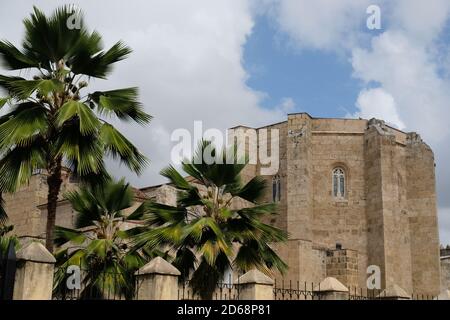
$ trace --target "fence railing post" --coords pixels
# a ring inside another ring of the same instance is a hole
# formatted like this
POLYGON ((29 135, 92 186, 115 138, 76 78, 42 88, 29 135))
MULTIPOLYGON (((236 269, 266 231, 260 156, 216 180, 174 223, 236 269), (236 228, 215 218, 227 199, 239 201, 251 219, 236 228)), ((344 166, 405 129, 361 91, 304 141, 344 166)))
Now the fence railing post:
POLYGON ((137 282, 137 300, 177 300, 178 296, 178 278, 181 274, 180 271, 167 261, 160 257, 156 257, 147 264, 138 270, 135 274, 137 282))
POLYGON ((377 297, 378 299, 393 300, 411 300, 411 296, 403 289, 397 285, 395 284, 394 284, 389 286, 380 293, 377 297))
POLYGON ((322 300, 349 300, 349 289, 339 281, 335 278, 331 277, 327 277, 317 286, 313 289, 315 299, 322 300))
POLYGON ((269 277, 261 272, 257 270, 253 269, 241 276, 235 284, 239 286, 239 300, 274 300, 274 280, 269 277))
POLYGON ((52 294, 54 270, 54 265, 56 261, 53 255, 46 249, 42 243, 38 242, 30 242, 17 252, 17 268, 15 278, 13 300, 52 300, 52 294))

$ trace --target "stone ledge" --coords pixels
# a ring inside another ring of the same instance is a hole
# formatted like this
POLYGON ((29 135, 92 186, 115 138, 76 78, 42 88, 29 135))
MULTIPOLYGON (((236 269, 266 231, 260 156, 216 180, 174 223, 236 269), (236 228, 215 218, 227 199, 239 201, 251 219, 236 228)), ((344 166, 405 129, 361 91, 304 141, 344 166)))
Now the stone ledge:
POLYGON ((52 254, 47 250, 43 244, 39 242, 34 241, 27 244, 21 249, 18 251, 16 256, 18 261, 28 261, 40 263, 49 263, 53 264, 57 261, 52 254))
POLYGON ((349 291, 347 287, 334 277, 327 277, 317 286, 314 289, 315 292, 347 292, 349 291))
POLYGON ((399 286, 395 284, 388 287, 381 292, 377 297, 380 298, 394 298, 407 299, 411 299, 411 296, 407 294, 407 293, 404 289, 399 286))
POLYGON ((240 277, 239 278, 237 282, 234 283, 237 284, 255 284, 272 285, 274 284, 274 280, 269 277, 261 272, 261 271, 254 269, 252 269, 240 277))
POLYGON ((155 274, 166 275, 177 276, 181 275, 180 271, 171 264, 162 258, 161 257, 157 257, 153 259, 148 263, 142 267, 136 272, 135 271, 135 275, 155 274))

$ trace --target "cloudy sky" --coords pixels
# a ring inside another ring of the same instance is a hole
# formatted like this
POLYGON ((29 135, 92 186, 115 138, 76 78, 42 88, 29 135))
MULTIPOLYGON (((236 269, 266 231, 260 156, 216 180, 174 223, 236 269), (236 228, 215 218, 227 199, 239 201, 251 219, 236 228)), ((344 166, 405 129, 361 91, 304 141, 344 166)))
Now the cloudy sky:
POLYGON ((449 123, 450 92, 450 1, 445 0, 224 0, 162 0, 98 1, 6 1, 1 4, 0 19, 0 37, 18 44, 23 34, 22 20, 32 9, 33 4, 48 12, 63 2, 78 5, 85 13, 88 26, 99 31, 108 46, 122 38, 135 51, 129 59, 117 65, 109 81, 95 81, 95 88, 108 89, 132 86, 140 87, 142 100, 148 112, 155 118, 147 128, 121 125, 122 130, 151 158, 151 164, 141 177, 132 176, 123 168, 113 167, 117 175, 127 175, 136 186, 154 185, 163 181, 158 175, 159 170, 169 162, 171 146, 170 133, 177 128, 193 129, 193 120, 203 120, 204 129, 215 128, 223 129, 240 124, 256 126, 284 120, 287 112, 305 111, 314 116, 382 118, 406 131, 418 131, 436 153, 437 179, 441 242, 450 244, 450 127, 449 123), (369 30, 366 26, 368 5, 378 5, 381 9, 381 30, 369 30))

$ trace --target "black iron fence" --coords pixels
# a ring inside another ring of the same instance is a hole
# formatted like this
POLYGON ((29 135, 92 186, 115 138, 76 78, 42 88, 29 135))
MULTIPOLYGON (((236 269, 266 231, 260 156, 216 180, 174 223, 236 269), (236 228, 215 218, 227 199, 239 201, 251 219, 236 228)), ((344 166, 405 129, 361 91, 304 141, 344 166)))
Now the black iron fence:
MULTIPOLYGON (((239 300, 239 293, 240 289, 238 283, 234 284, 230 282, 220 282, 216 284, 216 288, 212 294, 212 300, 239 300)), ((179 284, 178 291, 178 300, 202 300, 199 294, 195 293, 191 285, 190 281, 184 281, 179 284)))
POLYGON ((67 271, 67 269, 61 269, 56 271, 55 276, 55 280, 53 292, 53 300, 138 300, 138 295, 139 283, 134 275, 115 272, 108 272, 106 271, 96 272, 94 277, 91 271, 79 269, 79 276, 67 271))
POLYGON ((316 300, 320 298, 316 291, 314 290, 315 286, 314 283, 309 283, 305 282, 301 283, 297 280, 294 284, 292 280, 286 283, 284 280, 280 282, 275 281, 274 290, 273 288, 274 296, 274 300, 316 300))
MULTIPOLYGON (((96 272, 94 277, 89 271, 80 269, 79 284, 71 278, 71 273, 64 270, 58 269, 55 275, 56 282, 54 286, 53 299, 56 300, 138 300, 139 285, 142 285, 142 281, 137 281, 135 274, 123 276, 124 274, 108 272, 96 272)), ((273 288, 274 300, 321 300, 323 296, 320 285, 311 282, 287 281, 276 281, 273 288)), ((230 280, 217 283, 210 297, 213 300, 239 300, 241 288, 239 282, 234 283, 230 280)), ((371 300, 390 299, 386 295, 386 291, 375 289, 370 289, 350 287, 346 296, 349 300, 371 300)), ((202 300, 201 296, 193 290, 191 281, 183 281, 178 284, 178 300, 202 300)), ((0 288, 2 295, 10 293, 12 299, 12 288, 6 284, 5 279, 11 279, 11 274, 5 278, 5 271, 10 269, 5 269, 5 258, 1 263, 2 266, 0 274, 0 288)), ((435 296, 423 294, 418 294, 414 293, 411 297, 412 300, 432 300, 436 298, 435 296)))
MULTIPOLYGON (((323 296, 321 293, 320 284, 315 284, 311 282, 276 281, 273 290, 274 296, 274 300, 321 300, 323 296)), ((350 287, 348 291, 348 300, 377 300, 390 299, 386 295, 386 291, 378 289, 369 289, 350 287)), ((436 298, 436 296, 424 294, 413 294, 411 297, 412 300, 432 300, 436 298)))

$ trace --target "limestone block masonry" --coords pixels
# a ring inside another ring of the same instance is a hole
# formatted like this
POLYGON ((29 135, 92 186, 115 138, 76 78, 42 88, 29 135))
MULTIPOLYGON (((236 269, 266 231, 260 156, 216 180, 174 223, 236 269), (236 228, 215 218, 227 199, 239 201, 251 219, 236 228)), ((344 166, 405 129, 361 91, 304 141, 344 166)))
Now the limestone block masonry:
MULTIPOLYGON (((381 290, 396 285, 405 290, 407 294, 419 294, 437 295, 440 291, 439 243, 436 202, 434 153, 417 133, 406 133, 390 127, 380 120, 314 118, 304 113, 288 115, 287 121, 265 127, 269 129, 278 129, 280 133, 280 168, 278 174, 281 180, 282 192, 278 206, 279 216, 270 222, 288 231, 290 239, 287 245, 278 245, 277 250, 289 264, 289 271, 283 278, 287 280, 318 283, 327 276, 337 277, 346 287, 366 288, 367 270, 368 265, 378 265, 381 270, 381 290), (343 195, 335 192, 332 171, 339 167, 344 172, 343 195), (320 255, 321 250, 333 255, 320 255)), ((260 174, 261 165, 252 166, 254 176, 260 174)), ((272 201, 272 188, 269 188, 265 201, 272 201)), ((272 176, 266 176, 267 181, 271 186, 272 176)))
MULTIPOLYGON (((276 175, 264 176, 269 186, 263 200, 270 203, 273 199, 272 181, 276 178, 280 186, 280 196, 276 198, 279 216, 268 218, 267 222, 289 232, 289 243, 274 245, 275 249, 289 265, 289 272, 283 276, 285 281, 318 283, 327 277, 335 277, 347 287, 366 288, 367 267, 374 264, 381 269, 381 289, 400 287, 407 294, 439 295, 441 285, 435 179, 435 162, 433 152, 417 133, 405 133, 389 126, 380 120, 314 118, 305 113, 288 114, 286 121, 255 129, 257 135, 262 135, 262 130, 279 129, 279 169, 276 175), (333 175, 336 170, 341 173, 339 177, 333 175)), ((38 174, 31 179, 30 184, 13 195, 5 195, 7 211, 18 235, 42 236, 45 231, 45 217, 46 189, 45 174, 38 174)), ((176 192, 170 184, 140 189, 147 197, 166 204, 175 204, 176 192)), ((262 163, 247 165, 243 171, 244 181, 261 174, 262 163)), ((57 215, 57 224, 70 226, 72 217, 69 209, 57 215)), ((237 136, 246 136, 253 128, 238 126, 241 131, 237 136)), ((257 145, 246 145, 246 150, 257 150, 262 146, 257 145)), ((64 189, 71 187, 70 178, 64 178, 64 189)), ((282 276, 277 274, 276 281, 281 281, 282 276)))

